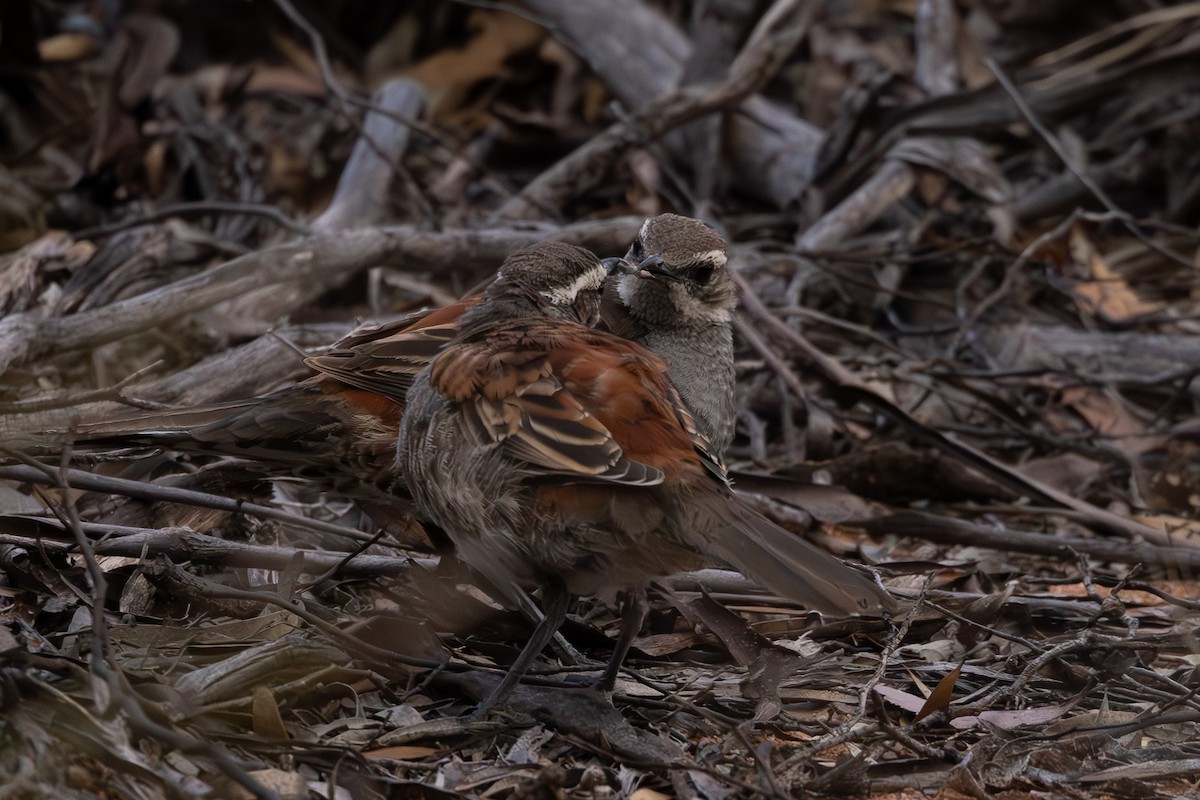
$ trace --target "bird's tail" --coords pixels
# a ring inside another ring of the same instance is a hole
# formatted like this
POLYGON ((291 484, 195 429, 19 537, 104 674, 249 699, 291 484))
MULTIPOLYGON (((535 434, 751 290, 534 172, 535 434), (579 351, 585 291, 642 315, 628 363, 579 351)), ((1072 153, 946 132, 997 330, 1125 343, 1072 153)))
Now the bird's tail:
POLYGON ((681 536, 694 547, 709 556, 728 563, 769 590, 816 610, 831 613, 877 613, 899 609, 896 600, 872 578, 775 524, 735 497, 723 495, 689 499, 684 512, 686 521, 680 532, 681 536))
POLYGON ((123 414, 106 419, 78 424, 68 431, 51 432, 55 437, 64 441, 72 438, 76 445, 87 445, 91 447, 123 447, 160 444, 169 445, 188 441, 196 432, 226 425, 251 408, 254 400, 205 405, 199 407, 123 414))
POLYGON ((137 413, 81 424, 68 431, 50 432, 38 442, 37 451, 58 451, 69 444, 75 452, 96 452, 145 447, 161 447, 199 454, 232 456, 281 467, 303 466, 306 462, 319 462, 336 439, 329 432, 347 427, 345 409, 315 388, 299 386, 276 394, 245 400, 182 409, 137 413))

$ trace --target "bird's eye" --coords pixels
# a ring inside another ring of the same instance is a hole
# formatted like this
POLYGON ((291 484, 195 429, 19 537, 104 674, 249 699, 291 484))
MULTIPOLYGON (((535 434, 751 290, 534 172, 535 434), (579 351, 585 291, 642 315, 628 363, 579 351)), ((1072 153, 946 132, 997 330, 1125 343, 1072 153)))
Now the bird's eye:
POLYGON ((713 278, 714 268, 710 266, 706 266, 693 269, 690 274, 693 281, 699 284, 706 284, 713 278))
POLYGON ((627 258, 640 260, 644 253, 644 246, 640 237, 634 240, 631 245, 628 253, 627 258))

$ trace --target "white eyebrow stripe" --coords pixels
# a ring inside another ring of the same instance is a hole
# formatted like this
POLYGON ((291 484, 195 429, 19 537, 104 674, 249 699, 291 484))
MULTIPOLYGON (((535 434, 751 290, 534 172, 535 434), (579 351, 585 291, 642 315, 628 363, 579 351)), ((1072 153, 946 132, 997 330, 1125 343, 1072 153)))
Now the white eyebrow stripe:
POLYGON ((712 250, 696 254, 694 258, 694 262, 708 261, 712 263, 716 266, 723 266, 727 261, 727 255, 725 251, 717 249, 712 250))
POLYGON ((645 240, 644 239, 646 235, 653 218, 648 218, 642 225, 636 238, 645 240))
POLYGON ((579 293, 586 288, 599 288, 607 276, 607 272, 602 264, 598 263, 595 268, 578 276, 568 287, 554 290, 541 292, 542 295, 553 302, 567 304, 573 303, 579 293))

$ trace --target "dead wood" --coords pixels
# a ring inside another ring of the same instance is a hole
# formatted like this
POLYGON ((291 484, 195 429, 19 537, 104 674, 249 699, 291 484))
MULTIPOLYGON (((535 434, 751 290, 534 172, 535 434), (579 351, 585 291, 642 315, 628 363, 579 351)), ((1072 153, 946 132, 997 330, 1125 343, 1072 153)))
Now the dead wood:
POLYGON ((590 189, 610 171, 617 160, 631 148, 648 144, 688 122, 735 105, 763 87, 797 45, 811 22, 812 4, 805 5, 806 13, 801 13, 793 2, 781 2, 770 17, 751 36, 744 49, 733 62, 725 79, 712 88, 695 87, 667 93, 640 109, 631 119, 615 124, 542 174, 496 212, 499 219, 518 219, 543 215, 546 210, 561 207, 571 194, 590 189), (772 28, 782 20, 779 30, 772 28))
POLYGON ((1007 369, 1038 370, 1057 372, 1082 379, 1123 382, 1145 380, 1155 383, 1200 370, 1200 337, 1188 334, 1159 335, 1136 332, 1109 331, 1105 332, 1084 331, 1058 326, 1041 326, 1021 324, 981 330, 980 343, 998 363, 1007 369))
MULTIPOLYGON (((103 539, 95 545, 96 555, 134 558, 163 556, 175 563, 189 562, 217 567, 276 570, 290 567, 308 575, 330 574, 345 577, 400 577, 413 569, 437 564, 427 559, 359 554, 355 555, 240 543, 182 528, 141 529, 102 525, 84 524, 84 531, 103 539)), ((0 540, 11 546, 36 549, 40 547, 63 552, 71 551, 75 547, 65 542, 53 542, 35 535, 38 526, 62 530, 50 520, 21 517, 6 517, 3 521, 7 531, 0 540), (19 534, 27 522, 32 530, 19 534)))
POLYGON ((1083 786, 1095 798, 1187 795, 1200 729, 1195 660, 1200 489, 1197 375, 1200 137, 1200 4, 862 2, 527 2, 523 5, 355 3, 340 10, 277 0, 217 16, 203 4, 0 4, 0 628, 0 770, 8 794, 130 797, 384 795, 595 798, 912 794, 1019 797, 1083 786), (621 630, 611 598, 582 598, 505 712, 478 723, 465 717, 528 639, 527 618, 500 606, 450 554, 408 550, 405 526, 385 513, 398 499, 316 482, 301 462, 285 474, 248 459, 134 448, 89 454, 14 446, 130 411, 249 399, 308 376, 301 360, 360 322, 453 302, 517 248, 543 237, 571 240, 606 256, 624 253, 645 217, 665 211, 702 216, 725 234, 743 298, 736 330, 738 434, 726 455, 746 501, 790 531, 848 561, 869 564, 910 608, 896 619, 818 617, 715 565, 650 586, 650 612, 610 699, 587 690, 621 630))
MULTIPOLYGON (((532 0, 528 4, 540 20, 588 63, 627 107, 638 110, 678 87, 692 46, 677 28, 652 8, 636 0, 620 0, 614 3, 597 0, 566 4, 543 0, 532 0)), ((762 98, 754 98, 730 120, 728 149, 735 160, 729 175, 743 190, 783 206, 794 201, 810 178, 821 133, 779 106, 762 98)), ((679 153, 686 161, 688 153, 679 153)))
POLYGON ((366 116, 360 138, 344 168, 333 198, 324 212, 313 221, 313 228, 319 231, 334 231, 370 226, 385 218, 389 191, 412 130, 400 120, 419 120, 425 104, 425 91, 420 85, 408 80, 397 80, 385 84, 374 92, 370 101, 372 110, 366 116))
POLYGON ((940 516, 907 511, 880 516, 864 522, 863 527, 874 534, 913 535, 932 541, 992 549, 1001 551, 1047 555, 1062 559, 1070 559, 1082 554, 1107 561, 1129 564, 1146 564, 1170 568, 1187 575, 1200 567, 1200 551, 1189 547, 1175 547, 1146 542, 1117 542, 1100 538, 1088 538, 1014 530, 1001 526, 988 526, 940 516))

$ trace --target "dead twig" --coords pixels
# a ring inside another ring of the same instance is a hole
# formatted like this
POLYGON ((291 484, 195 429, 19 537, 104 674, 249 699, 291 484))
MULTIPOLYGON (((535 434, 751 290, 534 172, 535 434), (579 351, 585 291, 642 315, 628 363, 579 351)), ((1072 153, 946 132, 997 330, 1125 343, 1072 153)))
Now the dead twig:
POLYGON ((1092 178, 1087 170, 1078 165, 1061 143, 1041 121, 1003 69, 989 56, 983 61, 1007 93, 1025 120, 1049 146, 1076 178, 1108 211, 1116 216, 1131 234, 1148 247, 1179 264, 1189 268, 1194 264, 1191 259, 1151 239, 1135 222, 1132 216, 1118 207, 1109 195, 1092 178))
MULTIPOLYGON (((351 558, 342 553, 251 544, 224 539, 183 528, 142 529, 83 522, 80 527, 87 535, 100 537, 93 545, 96 555, 132 558, 161 555, 176 563, 189 562, 219 567, 272 570, 294 567, 299 560, 300 569, 307 574, 335 573, 345 578, 400 577, 416 568, 435 568, 438 559, 356 554, 351 558)), ((29 533, 0 533, 0 543, 26 548, 42 548, 52 551, 68 552, 74 549, 70 544, 45 538, 36 533, 37 528, 53 524, 44 517, 0 517, 11 531, 27 523, 35 529, 29 533)))
MULTIPOLYGON (((1072 550, 1092 557, 1120 564, 1146 564, 1183 570, 1200 569, 1200 549, 1181 537, 1173 540, 1174 546, 1147 542, 1123 541, 1101 538, 1091 539, 1033 532, 979 524, 945 516, 913 511, 900 511, 860 523, 864 529, 875 535, 903 535, 945 544, 958 544, 993 549, 998 551, 1027 553, 1052 556, 1056 558, 1068 557, 1072 550)), ((1035 511, 1023 507, 1023 514, 1035 511)), ((1052 514, 1058 510, 1048 509, 1044 513, 1052 514)))
MULTIPOLYGON (((373 535, 319 520, 298 516, 270 507, 197 491, 146 483, 138 481, 97 475, 76 469, 67 469, 63 475, 73 488, 116 494, 143 500, 178 503, 270 519, 311 530, 334 534, 357 541, 371 541, 373 535)), ((35 462, 13 465, 0 465, 0 479, 57 486, 57 477, 51 469, 35 462)), ((19 457, 13 452, 0 450, 13 457, 19 457)))
POLYGON ((597 183, 628 149, 654 141, 683 124, 737 104, 766 84, 805 35, 816 8, 815 4, 805 2, 802 9, 795 8, 804 0, 781 0, 760 24, 731 66, 726 79, 713 88, 688 87, 669 93, 637 111, 629 119, 616 123, 543 173, 496 212, 495 219, 517 219, 564 206, 570 196, 597 183))
MULTIPOLYGON (((692 46, 683 33, 654 8, 640 0, 578 0, 569 4, 551 0, 530 0, 525 4, 534 11, 539 21, 568 46, 577 52, 604 80, 627 108, 640 110, 677 88, 692 46)), ((739 188, 782 207, 794 201, 807 184, 822 138, 820 131, 796 116, 793 110, 758 97, 750 97, 730 120, 727 148, 734 162, 728 174, 739 188)), ((684 140, 669 143, 673 147, 685 146, 684 140)), ((679 151, 680 158, 686 160, 693 154, 679 151)))
POLYGON ((327 208, 312 224, 317 231, 329 231, 367 226, 380 221, 386 209, 388 192, 395 168, 408 145, 410 128, 396 124, 394 114, 407 119, 418 117, 424 108, 426 97, 423 87, 411 80, 399 79, 386 83, 374 93, 371 109, 363 124, 360 139, 344 169, 333 198, 327 208))
POLYGON ((35 413, 50 410, 78 406, 88 403, 109 400, 119 402, 125 400, 124 389, 138 381, 142 377, 158 368, 162 364, 161 360, 141 368, 110 386, 91 391, 74 393, 56 393, 47 397, 37 397, 27 400, 8 403, 0 403, 0 415, 18 415, 35 413))
POLYGON ((924 425, 890 401, 862 383, 847 369, 819 350, 772 314, 743 277, 735 275, 741 289, 743 306, 750 314, 768 324, 770 328, 794 346, 817 367, 822 377, 851 399, 862 402, 884 414, 921 439, 960 458, 968 465, 1022 494, 1029 493, 1082 514, 1091 526, 1129 538, 1141 537, 1160 546, 1172 547, 1186 544, 1155 528, 1120 516, 1069 495, 1021 473, 966 443, 924 425))
POLYGON ((158 722, 147 713, 140 698, 123 673, 111 660, 111 641, 105 616, 105 601, 108 583, 90 540, 83 531, 80 518, 71 491, 70 476, 76 471, 69 469, 70 449, 63 452, 58 471, 50 474, 62 494, 64 523, 74 536, 84 561, 92 588, 92 611, 90 673, 96 709, 102 714, 110 710, 110 703, 121 709, 134 730, 182 752, 199 755, 209 760, 228 778, 260 800, 273 800, 275 793, 267 789, 257 780, 225 749, 211 742, 195 738, 158 722))
POLYGON ((72 232, 72 236, 77 240, 92 239, 110 236, 123 231, 173 217, 207 216, 216 213, 224 214, 256 216, 266 219, 298 235, 309 235, 314 231, 310 227, 285 215, 275 206, 249 203, 214 201, 199 201, 165 205, 131 219, 72 232))

